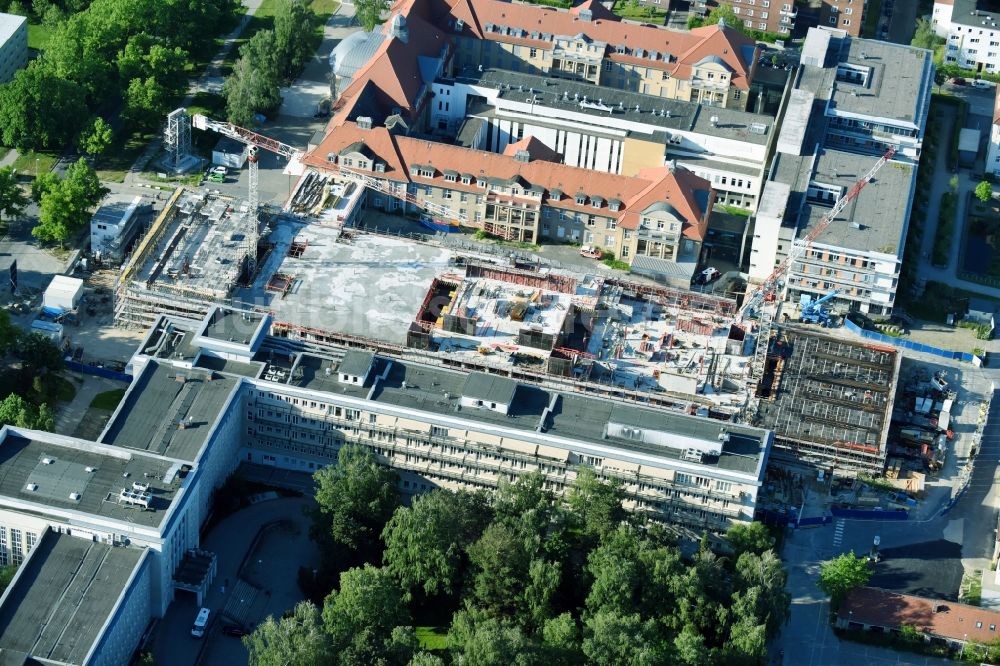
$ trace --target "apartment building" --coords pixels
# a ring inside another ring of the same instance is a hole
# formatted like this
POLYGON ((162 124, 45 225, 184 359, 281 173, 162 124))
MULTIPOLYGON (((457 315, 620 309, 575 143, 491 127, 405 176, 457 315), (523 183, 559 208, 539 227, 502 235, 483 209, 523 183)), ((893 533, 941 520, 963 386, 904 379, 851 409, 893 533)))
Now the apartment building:
POLYGON ((989 138, 985 168, 996 177, 1000 177, 1000 87, 998 87, 994 105, 994 109, 989 138))
POLYGON ((819 20, 818 26, 840 29, 853 37, 860 37, 867 12, 868 0, 822 0, 820 7, 819 20))
POLYGON ((851 37, 840 30, 810 29, 803 48, 802 64, 789 97, 773 160, 757 212, 750 261, 750 280, 764 280, 795 245, 820 224, 836 201, 849 192, 890 146, 897 154, 814 241, 809 249, 790 267, 787 281, 787 299, 797 303, 802 293, 817 297, 838 290, 837 304, 846 309, 881 315, 892 313, 933 83, 934 69, 930 51, 851 37))
POLYGON ((501 237, 522 242, 557 240, 598 244, 628 261, 640 254, 668 260, 692 275, 715 198, 709 182, 676 165, 645 169, 630 177, 598 172, 548 161, 553 152, 527 138, 507 146, 504 153, 490 153, 391 133, 387 128, 374 126, 369 118, 359 118, 357 123, 345 122, 328 133, 319 146, 302 161, 319 171, 339 176, 341 168, 370 179, 375 188, 368 195, 367 205, 380 209, 420 211, 427 203, 448 208, 453 218, 501 237), (397 192, 397 196, 383 195, 388 191, 397 192))
POLYGON ((27 63, 28 49, 27 33, 28 23, 26 17, 12 14, 0 13, 0 83, 6 82, 12 79, 16 71, 24 67, 27 63))
POLYGON ((983 0, 937 0, 934 4, 931 18, 937 34, 947 39, 944 56, 945 63, 986 73, 997 73, 1000 69, 1000 8, 996 3, 983 0))
MULTIPOLYGON (((797 3, 793 0, 693 0, 690 4, 692 13, 696 16, 705 17, 721 4, 727 4, 731 6, 735 14, 743 21, 746 28, 754 30, 782 35, 789 35, 794 29, 798 13, 797 3)), ((644 4, 653 4, 656 0, 643 0, 644 4)))

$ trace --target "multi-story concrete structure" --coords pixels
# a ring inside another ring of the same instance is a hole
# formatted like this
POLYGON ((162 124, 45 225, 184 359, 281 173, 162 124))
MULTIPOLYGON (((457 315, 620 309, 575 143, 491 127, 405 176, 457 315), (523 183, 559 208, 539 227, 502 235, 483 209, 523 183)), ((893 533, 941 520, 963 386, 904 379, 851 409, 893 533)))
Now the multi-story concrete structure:
POLYGON ((1000 87, 998 87, 994 105, 993 117, 990 131, 985 168, 987 172, 991 173, 996 177, 1000 177, 1000 87))
POLYGON ((822 0, 820 8, 819 21, 820 26, 835 28, 844 31, 853 37, 860 37, 868 9, 868 0, 822 0))
POLYGON ((26 17, 12 14, 0 13, 0 84, 12 79, 16 71, 24 67, 27 63, 28 49, 27 33, 28 23, 26 17))
POLYGON ((288 341, 269 338, 270 317, 215 308, 201 321, 160 318, 129 364, 135 379, 97 442, 6 426, 0 432, 0 562, 24 565, 0 602, 0 648, 43 660, 87 664, 125 663, 152 617, 161 616, 179 590, 201 597, 215 575, 214 556, 199 549, 199 534, 215 491, 243 460, 309 473, 335 462, 340 447, 349 441, 370 448, 380 462, 400 472, 400 492, 415 494, 435 488, 489 488, 531 472, 543 474, 547 488, 559 494, 568 489, 582 465, 624 485, 627 507, 694 538, 703 531, 721 532, 735 522, 752 520, 773 437, 767 430, 518 383, 506 376, 451 370, 353 350, 321 354, 293 350, 288 341))
POLYGON ((750 280, 763 280, 800 240, 820 223, 833 204, 861 179, 890 146, 896 150, 895 157, 814 241, 811 248, 791 266, 787 280, 788 298, 796 303, 802 293, 818 297, 840 289, 838 300, 844 308, 889 315, 894 304, 918 164, 930 102, 934 71, 930 51, 886 43, 852 38, 841 31, 811 28, 803 48, 802 65, 788 99, 774 157, 757 212, 750 264, 750 280))
POLYGON ((936 0, 933 7, 932 19, 937 34, 947 39, 944 57, 945 63, 954 64, 981 72, 994 74, 1000 71, 1000 8, 996 3, 983 0, 936 0))

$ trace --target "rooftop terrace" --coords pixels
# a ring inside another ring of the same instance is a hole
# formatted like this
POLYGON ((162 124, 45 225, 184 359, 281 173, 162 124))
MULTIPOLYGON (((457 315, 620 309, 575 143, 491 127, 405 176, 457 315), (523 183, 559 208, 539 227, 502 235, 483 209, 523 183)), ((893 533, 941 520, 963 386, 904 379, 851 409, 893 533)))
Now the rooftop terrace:
MULTIPOLYGON (((21 653, 49 663, 82 664, 99 638, 101 630, 130 578, 147 552, 137 548, 123 548, 48 531, 41 538, 27 562, 23 565, 13 585, 5 592, 0 610, 0 653, 21 653)), ((17 663, 35 663, 32 659, 17 663)))

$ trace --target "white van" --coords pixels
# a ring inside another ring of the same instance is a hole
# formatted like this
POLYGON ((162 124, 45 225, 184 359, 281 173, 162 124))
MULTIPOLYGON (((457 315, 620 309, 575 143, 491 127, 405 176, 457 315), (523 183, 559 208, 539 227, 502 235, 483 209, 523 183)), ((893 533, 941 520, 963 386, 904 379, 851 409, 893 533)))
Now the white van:
POLYGON ((209 608, 201 608, 199 611, 197 616, 191 629, 191 635, 195 638, 203 638, 208 623, 210 612, 209 608))

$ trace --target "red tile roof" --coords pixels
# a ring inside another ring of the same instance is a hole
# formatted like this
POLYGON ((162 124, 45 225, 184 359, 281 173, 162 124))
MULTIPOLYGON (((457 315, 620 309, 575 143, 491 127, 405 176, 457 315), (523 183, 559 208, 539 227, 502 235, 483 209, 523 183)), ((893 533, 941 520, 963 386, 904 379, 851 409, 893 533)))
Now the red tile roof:
POLYGON ((531 161, 540 160, 557 163, 562 163, 562 156, 542 142, 534 137, 529 135, 514 143, 507 144, 503 154, 507 156, 515 156, 518 151, 527 151, 531 161))
MULTIPOLYGON (((551 43, 530 36, 534 32, 565 36, 584 35, 591 40, 607 43, 612 47, 607 56, 612 60, 639 63, 643 66, 664 69, 676 78, 690 78, 691 67, 707 56, 718 56, 732 71, 732 85, 745 90, 749 88, 756 57, 744 59, 744 47, 754 47, 755 42, 732 27, 723 28, 716 24, 689 31, 678 31, 650 25, 621 22, 617 17, 605 18, 595 15, 593 20, 587 21, 579 18, 578 11, 561 11, 537 5, 512 3, 501 0, 441 0, 451 18, 464 20, 464 34, 479 38, 548 48, 551 43), (637 49, 660 54, 668 53, 677 59, 673 62, 615 53, 613 48, 620 45, 628 48, 632 54, 637 49), (524 38, 485 30, 487 24, 526 31, 524 38)), ((437 25, 444 25, 440 18, 437 25)))
POLYGON ((638 229, 641 211, 656 203, 668 203, 686 223, 683 230, 684 237, 701 241, 704 236, 711 191, 709 182, 686 170, 661 167, 643 170, 637 177, 628 177, 539 160, 521 162, 510 156, 392 134, 384 127, 376 126, 367 131, 348 121, 332 129, 316 149, 305 156, 304 163, 320 170, 331 170, 327 155, 337 155, 347 147, 360 143, 386 164, 385 172, 374 175, 396 181, 431 184, 456 190, 483 193, 483 188, 444 180, 444 171, 470 174, 476 179, 519 180, 528 185, 544 188, 543 200, 550 206, 616 218, 621 228, 638 229), (434 176, 429 178, 409 174, 414 165, 434 168, 434 176), (609 202, 613 198, 623 203, 620 211, 609 211, 609 202), (575 198, 580 193, 587 195, 587 203, 577 204, 575 198), (604 200, 598 208, 592 206, 595 196, 604 200), (698 189, 706 202, 705 206, 699 205, 698 189), (554 190, 559 190, 563 195, 556 200, 554 190))
POLYGON ((1000 612, 954 602, 929 599, 911 595, 897 593, 877 588, 865 587, 853 590, 841 606, 838 614, 841 621, 850 621, 877 626, 896 628, 906 624, 932 635, 960 641, 967 637, 978 642, 992 642, 1000 638, 1000 612))

